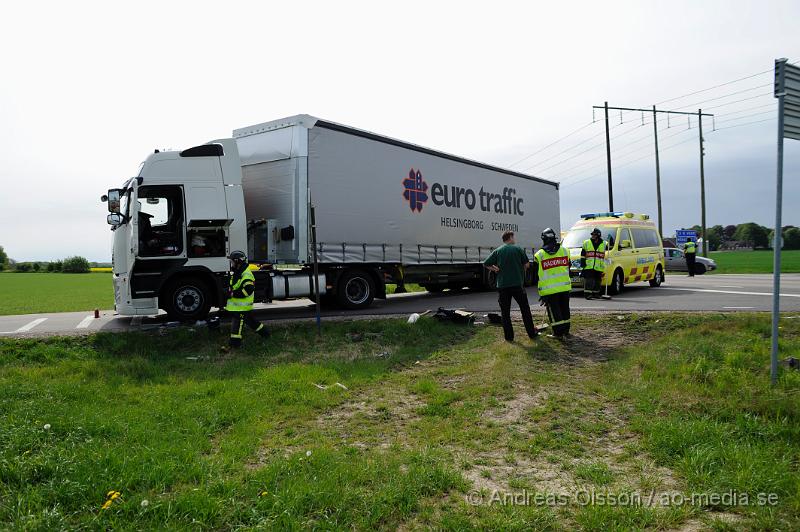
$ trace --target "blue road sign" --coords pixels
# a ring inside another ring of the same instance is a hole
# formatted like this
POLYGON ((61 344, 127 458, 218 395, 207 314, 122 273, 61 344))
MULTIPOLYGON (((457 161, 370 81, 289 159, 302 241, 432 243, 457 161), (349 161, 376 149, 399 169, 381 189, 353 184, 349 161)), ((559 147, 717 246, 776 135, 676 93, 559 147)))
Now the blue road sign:
POLYGON ((676 230, 676 244, 680 247, 687 242, 689 238, 690 238, 697 243, 697 232, 694 230, 676 230))

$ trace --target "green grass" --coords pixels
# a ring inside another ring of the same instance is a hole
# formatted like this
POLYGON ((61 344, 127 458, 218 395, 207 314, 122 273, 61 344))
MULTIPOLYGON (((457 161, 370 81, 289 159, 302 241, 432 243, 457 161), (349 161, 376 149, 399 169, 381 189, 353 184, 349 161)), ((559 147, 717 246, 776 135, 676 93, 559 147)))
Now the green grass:
POLYGON ((26 314, 33 313, 77 311, 114 308, 113 290, 111 274, 106 273, 71 274, 57 273, 8 273, 0 273, 0 315, 26 314))
MULTIPOLYGON (((757 251, 728 251, 710 252, 709 257, 717 263, 718 269, 714 273, 773 273, 773 252, 769 250, 759 250, 757 251)), ((781 273, 800 273, 800 250, 783 250, 781 254, 781 273)))
MULTIPOLYGON (((224 333, 179 328, 161 335, 132 333, 41 339, 0 339, 0 528, 29 529, 258 529, 422 529, 583 530, 670 529, 692 524, 722 528, 733 518, 738 528, 795 529, 800 525, 800 372, 783 371, 778 387, 769 388, 767 374, 769 323, 767 315, 665 315, 576 317, 573 340, 563 343, 550 338, 506 344, 498 327, 463 327, 424 318, 411 327, 400 320, 326 323, 324 338, 317 339, 312 325, 300 324, 276 328, 266 345, 249 333, 242 352, 227 352, 224 333), (582 488, 611 493, 719 491, 773 492, 780 498, 775 507, 606 505, 488 504, 494 490, 550 494, 582 488), (474 491, 484 503, 469 505, 464 497, 474 491), (103 511, 110 490, 122 494, 103 511)), ((800 322, 784 320, 783 352, 800 351, 800 322)))

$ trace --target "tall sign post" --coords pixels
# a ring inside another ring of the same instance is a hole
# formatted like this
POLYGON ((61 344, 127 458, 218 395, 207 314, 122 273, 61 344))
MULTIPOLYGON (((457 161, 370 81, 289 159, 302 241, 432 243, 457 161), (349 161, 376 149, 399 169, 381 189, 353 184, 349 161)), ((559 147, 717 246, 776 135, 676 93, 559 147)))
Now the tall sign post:
POLYGON ((774 253, 773 272, 772 342, 771 349, 771 383, 776 385, 778 369, 778 353, 780 278, 782 238, 782 198, 783 176, 783 138, 800 140, 800 67, 788 64, 786 58, 782 58, 775 61, 775 86, 774 95, 778 100, 777 176, 776 191, 776 207, 773 249, 774 253))

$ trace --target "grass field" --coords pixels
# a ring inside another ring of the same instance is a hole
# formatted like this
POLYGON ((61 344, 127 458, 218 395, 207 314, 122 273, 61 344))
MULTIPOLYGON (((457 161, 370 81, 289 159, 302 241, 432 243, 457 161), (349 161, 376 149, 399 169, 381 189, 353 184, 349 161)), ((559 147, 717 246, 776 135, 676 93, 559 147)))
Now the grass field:
MULTIPOLYGON (((505 344, 499 328, 451 326, 425 317, 412 327, 398 320, 328 323, 321 341, 306 324, 276 328, 266 346, 250 334, 241 353, 226 352, 224 334, 179 329, 162 336, 138 333, 30 340, 0 339, 0 524, 3 528, 180 529, 280 528, 285 529, 533 529, 799 529, 800 520, 800 372, 786 370, 775 389, 767 385, 769 317, 749 315, 670 315, 578 317, 566 344, 549 338, 505 344), (713 501, 710 496, 732 492, 749 494, 751 505, 713 501), (526 504, 501 503, 507 495, 540 495, 526 504), (693 493, 708 494, 691 505, 674 502, 693 493), (599 504, 602 494, 618 495, 617 504, 599 504), (625 505, 622 497, 633 492, 644 498, 625 505), (757 505, 759 493, 772 494, 764 505, 757 505)), ((800 320, 783 320, 783 352, 800 350, 800 320)))
POLYGON ((78 311, 113 308, 114 302, 111 275, 106 273, 72 274, 54 273, 9 273, 0 273, 0 315, 52 312, 78 311))
MULTIPOLYGON (((710 252, 709 257, 717 262, 718 268, 714 273, 773 273, 773 252, 769 250, 759 250, 757 251, 732 251, 710 252)), ((800 250, 783 250, 781 254, 781 272, 786 273, 800 273, 800 250)))

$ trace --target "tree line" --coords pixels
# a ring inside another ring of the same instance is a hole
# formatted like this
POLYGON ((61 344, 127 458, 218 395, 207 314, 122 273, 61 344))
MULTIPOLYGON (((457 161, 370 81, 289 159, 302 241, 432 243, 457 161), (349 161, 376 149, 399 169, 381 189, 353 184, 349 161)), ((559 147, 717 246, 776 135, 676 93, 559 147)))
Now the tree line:
MULTIPOLYGON (((774 230, 753 222, 749 222, 736 225, 714 225, 708 229, 708 241, 710 250, 737 249, 741 248, 762 249, 771 249, 774 238, 774 230)), ((783 249, 792 250, 800 249, 800 228, 792 225, 782 227, 783 249)), ((697 231, 698 235, 702 234, 700 226, 696 225, 689 228, 697 231)))
POLYGON ((59 261, 45 262, 30 261, 22 262, 14 261, 9 258, 2 246, 0 246, 0 271, 9 271, 21 273, 32 272, 50 272, 73 273, 90 273, 92 265, 86 258, 79 256, 69 257, 59 261))

